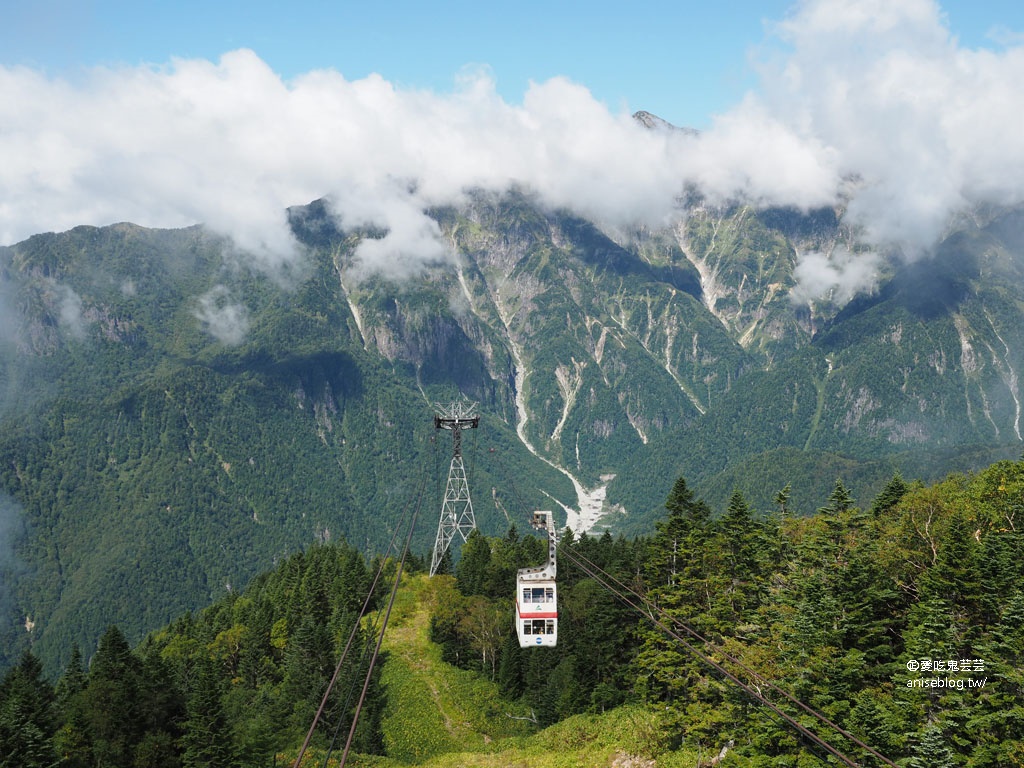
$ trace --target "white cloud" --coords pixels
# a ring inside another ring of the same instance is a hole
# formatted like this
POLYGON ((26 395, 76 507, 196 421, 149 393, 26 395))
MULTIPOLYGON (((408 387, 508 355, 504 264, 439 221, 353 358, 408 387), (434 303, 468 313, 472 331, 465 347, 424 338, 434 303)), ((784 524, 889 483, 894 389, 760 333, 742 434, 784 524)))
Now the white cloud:
POLYGON ((231 346, 239 344, 243 341, 249 328, 248 312, 244 305, 232 300, 229 290, 219 285, 199 297, 194 314, 209 334, 222 343, 231 346))
POLYGON ((83 315, 83 303, 81 298, 76 292, 66 285, 57 286, 59 316, 60 324, 72 338, 80 340, 85 338, 87 331, 87 323, 83 315))
POLYGON ((399 88, 376 75, 352 81, 333 71, 315 71, 285 82, 250 50, 229 52, 218 61, 176 60, 164 68, 96 69, 73 83, 21 68, 0 68, 0 242, 11 243, 40 231, 127 220, 150 226, 180 226, 200 221, 232 238, 262 269, 272 272, 294 259, 296 251, 283 209, 328 195, 343 221, 384 227, 389 236, 364 243, 358 254, 364 267, 398 275, 450 256, 435 225, 421 213, 426 206, 457 201, 467 188, 503 189, 515 181, 551 206, 568 206, 611 227, 668 222, 686 184, 697 184, 712 201, 739 198, 753 203, 809 207, 837 203, 849 177, 861 180, 848 199, 848 217, 880 248, 895 246, 912 255, 931 248, 956 210, 983 202, 1013 203, 1024 199, 1024 135, 1016 127, 1024 107, 1024 48, 966 50, 958 46, 933 0, 804 0, 775 30, 774 57, 765 63, 761 86, 700 135, 648 130, 599 102, 582 85, 559 78, 531 85, 519 106, 500 99, 486 70, 463 72, 457 90, 446 94, 399 88))
POLYGON ((787 48, 784 58, 765 71, 763 93, 757 98, 771 114, 786 115, 786 121, 806 141, 826 146, 841 173, 861 179, 847 210, 852 223, 863 225, 872 244, 896 246, 914 257, 933 246, 956 211, 984 202, 1015 203, 1024 200, 1024 135, 1014 127, 1024 105, 1024 48, 999 51, 961 49, 947 27, 939 6, 931 0, 857 0, 817 0, 801 3, 778 31, 787 48))
POLYGON ((827 299, 841 306, 847 303, 858 292, 871 290, 877 285, 880 256, 874 252, 854 253, 842 245, 830 253, 816 252, 801 254, 793 273, 797 283, 791 293, 791 297, 795 303, 805 304, 817 299, 827 299))

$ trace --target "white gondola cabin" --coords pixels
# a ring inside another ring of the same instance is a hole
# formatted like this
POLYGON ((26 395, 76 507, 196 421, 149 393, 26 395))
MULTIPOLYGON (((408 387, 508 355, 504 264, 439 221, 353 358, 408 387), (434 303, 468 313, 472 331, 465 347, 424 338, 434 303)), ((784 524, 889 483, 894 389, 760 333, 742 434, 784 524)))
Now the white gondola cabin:
POLYGON ((551 511, 536 511, 531 522, 533 527, 546 530, 549 542, 548 562, 544 566, 521 569, 517 572, 515 621, 520 647, 553 646, 557 645, 557 626, 558 622, 556 572, 556 549, 557 543, 551 511))

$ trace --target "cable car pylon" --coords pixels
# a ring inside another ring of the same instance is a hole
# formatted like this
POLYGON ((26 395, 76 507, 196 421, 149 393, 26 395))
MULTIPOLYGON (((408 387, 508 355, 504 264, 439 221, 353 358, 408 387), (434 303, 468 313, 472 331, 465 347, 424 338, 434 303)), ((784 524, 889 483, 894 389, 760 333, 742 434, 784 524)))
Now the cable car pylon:
POLYGON ((447 405, 435 404, 434 428, 452 431, 453 447, 452 458, 430 568, 430 576, 435 575, 456 533, 465 542, 470 532, 476 528, 476 524, 461 449, 461 430, 478 428, 480 418, 476 413, 476 404, 465 400, 453 402, 447 405))

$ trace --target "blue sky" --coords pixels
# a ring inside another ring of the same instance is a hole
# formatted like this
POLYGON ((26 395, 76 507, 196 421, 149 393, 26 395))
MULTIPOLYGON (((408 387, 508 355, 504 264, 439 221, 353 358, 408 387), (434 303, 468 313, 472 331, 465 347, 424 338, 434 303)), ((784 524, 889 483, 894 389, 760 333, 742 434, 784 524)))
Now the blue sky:
MULTIPOLYGON (((771 39, 770 28, 796 6, 784 0, 724 0, 720 2, 601 1, 443 2, 295 1, 288 3, 253 0, 154 2, 143 0, 6 0, 0 32, 0 65, 24 65, 72 80, 82 69, 97 65, 165 65, 174 57, 216 60, 225 52, 248 47, 286 80, 313 69, 330 68, 352 81, 376 72, 398 87, 450 91, 463 68, 489 67, 501 96, 510 104, 520 103, 530 81, 542 82, 559 74, 585 86, 612 111, 647 109, 677 124, 707 129, 712 115, 726 111, 757 83, 748 61, 771 39)), ((999 46, 989 35, 1024 32, 1024 3, 999 0, 948 0, 941 4, 951 29, 964 47, 999 46)))

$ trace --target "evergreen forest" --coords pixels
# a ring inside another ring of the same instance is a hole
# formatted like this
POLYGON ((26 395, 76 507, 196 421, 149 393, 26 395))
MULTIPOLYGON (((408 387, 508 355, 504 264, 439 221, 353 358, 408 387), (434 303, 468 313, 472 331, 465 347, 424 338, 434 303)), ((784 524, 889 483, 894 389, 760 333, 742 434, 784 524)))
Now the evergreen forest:
POLYGON ((812 516, 792 515, 789 485, 777 490, 771 509, 754 509, 738 490, 722 508, 711 508, 681 476, 672 484, 653 534, 635 538, 564 533, 558 547, 559 644, 553 649, 519 648, 511 623, 515 571, 545 559, 546 543, 511 526, 503 537, 471 533, 449 573, 426 577, 421 558, 388 553, 371 561, 346 542, 319 544, 296 554, 199 612, 181 616, 133 648, 116 625, 106 630, 96 648, 70 648, 68 666, 54 683, 29 649, 0 682, 0 766, 290 766, 320 706, 324 707, 302 765, 337 765, 348 733, 351 765, 502 766, 728 766, 805 768, 821 765, 992 768, 1024 765, 1024 506, 1024 461, 999 461, 976 474, 955 474, 928 486, 897 474, 873 500, 856 500, 840 478, 812 516), (370 649, 389 614, 382 652, 371 672, 372 651, 351 653, 337 666, 344 647, 370 649), (388 582, 398 578, 397 601, 388 599, 388 582), (351 728, 361 684, 360 718, 351 728))
MULTIPOLYGON (((774 507, 773 495, 788 484, 787 514, 812 515, 840 477, 861 498, 877 497, 897 470, 928 484, 1020 455, 1024 417, 1020 387, 1024 365, 1024 209, 995 209, 958 224, 930 258, 915 265, 887 259, 876 292, 847 302, 793 303, 799 253, 828 252, 851 233, 835 210, 803 213, 691 201, 683 226, 658 231, 610 232, 568 210, 552 210, 526 189, 472 194, 459 205, 429 211, 448 255, 408 279, 365 271, 359 255, 386 233, 344 222, 326 199, 286 211, 298 247, 295 260, 272 269, 204 226, 157 231, 127 223, 40 234, 0 250, 0 675, 31 649, 52 679, 68 666, 73 648, 93 649, 108 626, 117 625, 131 645, 187 611, 197 612, 314 543, 346 542, 367 557, 379 552, 395 531, 396 515, 426 473, 439 500, 451 444, 431 423, 437 405, 470 398, 482 420, 463 446, 481 534, 501 537, 529 509, 550 509, 576 531, 647 538, 660 518, 670 479, 682 475, 719 517, 736 491, 762 514, 774 507)), ((434 542, 432 525, 414 532, 413 550, 422 553, 434 542)))

